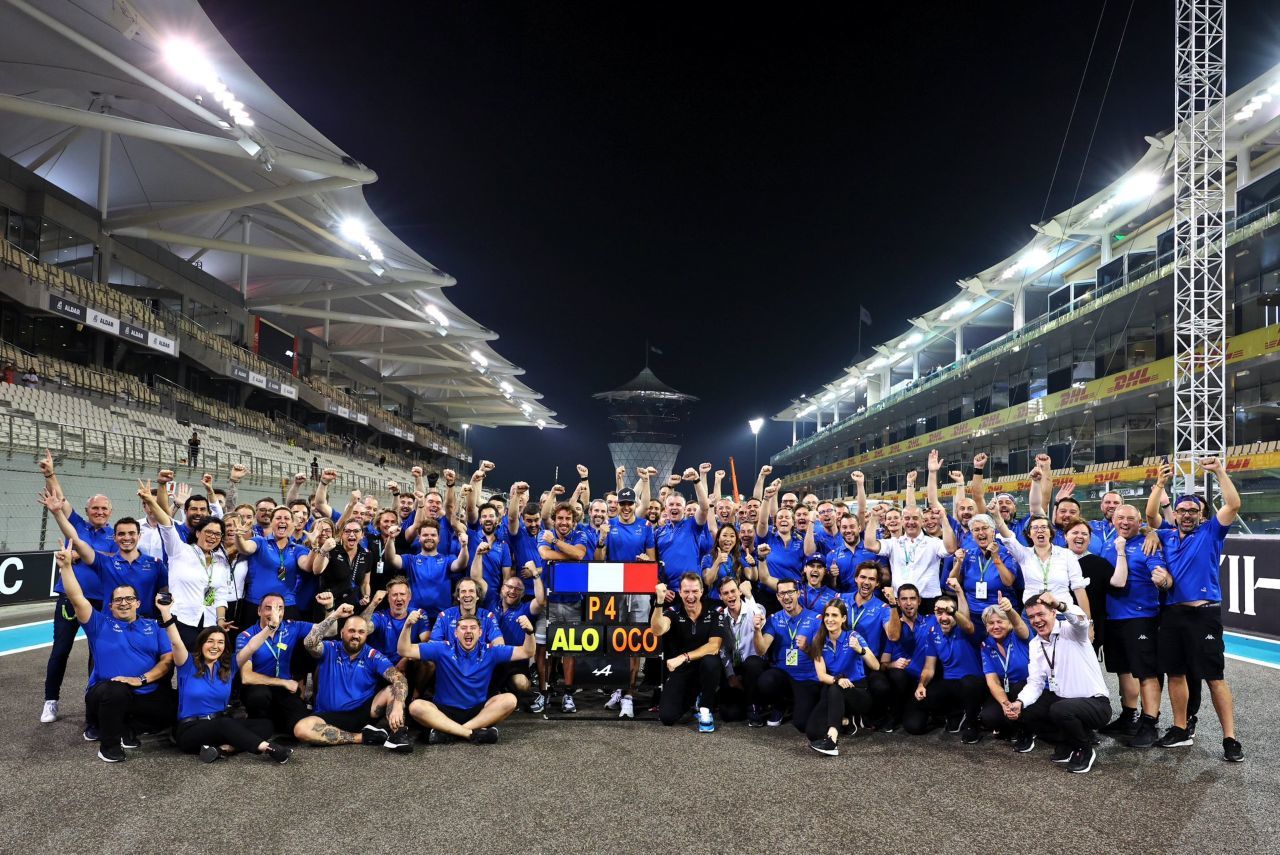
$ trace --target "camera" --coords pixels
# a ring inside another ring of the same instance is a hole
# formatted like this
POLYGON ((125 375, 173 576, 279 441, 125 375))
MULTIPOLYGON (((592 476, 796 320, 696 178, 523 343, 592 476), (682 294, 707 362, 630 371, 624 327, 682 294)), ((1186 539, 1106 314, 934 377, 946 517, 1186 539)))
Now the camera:
POLYGON ((156 601, 158 605, 170 606, 173 601, 173 595, 169 592, 162 592, 158 594, 156 601))

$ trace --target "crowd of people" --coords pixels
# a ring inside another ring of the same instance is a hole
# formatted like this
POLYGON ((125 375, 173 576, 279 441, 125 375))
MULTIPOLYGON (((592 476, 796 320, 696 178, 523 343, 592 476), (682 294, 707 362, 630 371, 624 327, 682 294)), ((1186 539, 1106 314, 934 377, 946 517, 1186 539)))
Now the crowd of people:
POLYGON ((788 720, 815 753, 833 756, 858 732, 921 735, 942 727, 970 746, 989 738, 1024 754, 1051 743, 1053 761, 1076 773, 1090 772, 1104 737, 1135 750, 1192 746, 1205 683, 1223 731, 1223 760, 1243 760, 1224 663, 1218 568, 1224 542, 1242 502, 1220 459, 1197 462, 1215 478, 1222 505, 1216 510, 1197 494, 1166 496, 1171 470, 1163 466, 1141 510, 1113 492, 1101 497, 1100 519, 1084 520, 1070 480, 1055 487, 1047 455, 1036 458, 1024 512, 1013 494, 986 495, 986 454, 974 457, 971 472, 947 471, 935 450, 927 456, 923 502, 917 498, 917 471, 907 471, 905 501, 868 500, 862 473, 852 472, 853 497, 837 501, 788 492, 764 465, 750 495, 725 495, 724 473, 705 463, 663 480, 655 469, 616 470, 612 490, 594 497, 585 466, 572 493, 557 484, 540 493, 518 480, 503 494, 485 488, 496 466, 484 460, 469 479, 413 468, 410 486, 388 481, 384 498, 351 491, 335 508, 330 495, 341 475, 330 468, 296 476, 286 496, 241 503, 237 490, 248 469, 233 465, 224 490, 206 473, 195 491, 166 469, 138 485, 138 516, 116 515, 107 496, 90 496, 81 515, 64 493, 48 452, 38 464, 45 483, 38 499, 64 535, 41 722, 54 722, 75 632, 83 626, 90 650, 84 735, 105 762, 124 761, 144 734, 164 729, 178 748, 207 762, 246 751, 285 763, 295 742, 316 746, 359 744, 410 754, 420 734, 428 744, 499 741, 498 725, 517 711, 575 713, 575 659, 547 654, 547 626, 583 621, 582 596, 549 587, 543 571, 555 562, 656 562, 660 581, 652 595, 627 594, 617 621, 648 626, 661 641, 660 655, 636 659, 604 706, 632 719, 641 689, 655 686, 650 702, 662 725, 778 727, 788 720), (1116 715, 1102 671, 1102 662, 1120 684, 1116 715), (1174 718, 1162 734, 1157 727, 1166 690, 1174 718))

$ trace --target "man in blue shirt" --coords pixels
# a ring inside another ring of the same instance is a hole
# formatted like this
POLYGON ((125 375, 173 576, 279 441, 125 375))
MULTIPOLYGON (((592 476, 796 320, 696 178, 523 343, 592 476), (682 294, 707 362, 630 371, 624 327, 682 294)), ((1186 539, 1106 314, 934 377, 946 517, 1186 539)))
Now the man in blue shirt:
POLYGON ((498 741, 498 724, 516 710, 517 700, 514 694, 505 691, 485 700, 493 672, 500 665, 531 659, 535 653, 534 628, 528 617, 520 617, 519 624, 526 634, 521 647, 502 645, 487 646, 481 642, 480 623, 474 616, 463 618, 454 629, 454 644, 436 640, 414 645, 411 639, 412 627, 421 617, 421 611, 411 612, 399 639, 398 652, 405 658, 433 662, 436 667, 436 689, 433 701, 415 700, 408 710, 414 720, 429 728, 428 744, 460 738, 479 744, 491 744, 498 741))
MULTIPOLYGON (((693 483, 697 504, 691 517, 686 515, 684 497, 674 491, 667 496, 664 504, 665 514, 663 521, 653 530, 658 558, 662 563, 661 573, 663 581, 668 585, 667 604, 674 603, 681 575, 685 572, 699 572, 701 561, 701 540, 707 524, 709 504, 704 478, 694 468, 687 468, 682 475, 682 481, 693 483)), ((708 462, 699 465, 704 474, 712 468, 708 462)))
POLYGON ((818 701, 821 685, 818 681, 815 667, 808 653, 809 643, 815 636, 821 624, 819 615, 800 608, 796 582, 790 578, 778 581, 776 594, 782 609, 767 619, 762 615, 757 615, 754 642, 756 651, 761 657, 772 656, 773 666, 759 675, 754 693, 761 703, 771 706, 765 723, 771 727, 779 726, 783 719, 783 708, 789 695, 792 702, 792 724, 802 733, 806 732, 809 717, 818 701))
POLYGON ((169 673, 173 662, 172 648, 164 631, 155 620, 137 617, 138 602, 136 591, 127 585, 110 591, 110 614, 95 611, 84 596, 71 566, 71 550, 60 550, 55 557, 66 595, 73 608, 76 619, 82 624, 94 655, 93 668, 85 698, 86 716, 85 739, 91 742, 96 731, 100 743, 98 757, 108 763, 126 760, 123 748, 138 748, 139 744, 131 728, 135 726, 155 726, 172 722, 175 706, 167 685, 162 686, 159 681, 169 673))
POLYGON ((461 548, 457 554, 441 554, 437 551, 439 530, 433 525, 425 525, 419 529, 418 538, 420 549, 419 554, 402 556, 397 553, 393 544, 388 544, 384 553, 384 559, 394 570, 401 570, 407 578, 412 592, 412 606, 432 615, 437 614, 449 607, 451 600, 450 573, 460 573, 465 569, 467 560, 467 537, 464 533, 457 538, 461 548))
MULTIPOLYGON (((505 580, 500 593, 500 606, 495 615, 505 644, 513 646, 524 643, 525 630, 521 618, 527 618, 536 625, 537 617, 545 612, 546 598, 541 568, 534 567, 530 570, 534 574, 535 590, 534 600, 523 601, 523 585, 517 577, 505 580)), ((527 706, 532 703, 532 685, 529 679, 527 662, 504 664, 495 669, 490 686, 490 695, 510 690, 516 695, 521 704, 527 706)))
POLYGON ((293 729, 294 736, 300 741, 319 746, 346 744, 381 745, 396 753, 412 753, 413 747, 404 718, 408 686, 405 676, 383 655, 366 644, 370 624, 361 616, 355 616, 353 607, 345 602, 310 629, 303 641, 304 648, 319 662, 316 670, 318 689, 314 704, 314 714, 300 720, 293 729), (345 620, 338 640, 327 640, 341 620, 345 620), (385 716, 387 728, 376 725, 385 716))
MULTIPOLYGON (((266 719, 272 721, 277 733, 291 733, 295 725, 311 714, 302 698, 302 687, 292 673, 292 660, 314 623, 286 620, 284 600, 280 594, 266 594, 258 606, 258 630, 268 628, 271 633, 240 668, 241 686, 240 698, 250 719, 266 719)), ((247 630, 236 635, 235 650, 238 655, 253 638, 254 633, 247 630)))
POLYGON ((478 510, 478 524, 470 529, 468 541, 469 561, 474 576, 476 561, 481 563, 486 590, 482 595, 482 604, 487 610, 497 607, 499 589, 503 580, 512 574, 512 558, 507 543, 499 537, 498 515, 495 507, 487 502, 478 510))
POLYGON ((511 566, 522 578, 526 598, 534 595, 534 584, 531 572, 526 569, 530 563, 540 569, 544 564, 538 549, 542 527, 541 510, 537 503, 529 503, 529 485, 524 482, 515 482, 511 488, 507 522, 508 544, 511 555, 511 566))
POLYGON ((972 642, 973 628, 964 596, 956 590, 960 584, 954 579, 948 579, 951 593, 939 597, 934 605, 935 627, 931 627, 922 642, 925 660, 916 690, 904 713, 904 728, 914 736, 929 732, 931 714, 940 714, 946 717, 946 730, 951 733, 960 732, 963 743, 972 744, 980 742, 979 715, 986 693, 985 682, 977 649, 972 642), (935 680, 940 665, 943 676, 935 680))
MULTIPOLYGON (((574 527, 574 508, 569 502, 559 502, 553 510, 551 528, 542 532, 539 550, 542 561, 584 561, 588 555, 588 537, 574 527)), ((581 595, 573 593, 563 594, 551 593, 548 597, 547 619, 550 624, 581 621, 581 595)), ((562 712, 569 713, 577 712, 573 695, 575 658, 562 655, 561 662, 564 679, 564 690, 561 702, 562 712)), ((546 663, 545 643, 537 646, 538 669, 541 682, 544 687, 548 686, 549 675, 546 663)))
POLYGON ((900 729, 905 705, 912 696, 924 666, 925 646, 922 642, 937 621, 933 615, 923 616, 919 614, 920 597, 918 589, 909 582, 899 587, 896 596, 891 586, 884 586, 883 594, 889 607, 883 629, 885 637, 885 648, 881 658, 884 666, 881 671, 888 680, 890 688, 886 712, 878 728, 886 733, 900 729))
MULTIPOLYGON (((656 560, 656 544, 653 527, 645 520, 636 517, 637 494, 632 488, 622 488, 617 495, 618 514, 601 526, 594 556, 595 560, 625 563, 656 560)), ((604 706, 608 709, 620 708, 619 717, 634 718, 634 694, 641 671, 643 657, 631 657, 629 667, 629 682, 626 690, 616 688, 604 706)), ((623 597, 625 615, 622 620, 633 623, 642 623, 648 619, 650 598, 646 595, 630 594, 623 597)), ((647 483, 648 473, 642 471, 641 480, 647 483)))
MULTIPOLYGON (((1179 496, 1174 503, 1175 527, 1158 529, 1170 577, 1155 582, 1164 592, 1165 607, 1161 616, 1158 653, 1161 670, 1167 674, 1174 724, 1156 744, 1162 747, 1191 745, 1199 697, 1190 697, 1190 684, 1206 681, 1223 730, 1223 760, 1242 762, 1244 753, 1235 733, 1233 698, 1225 677, 1219 569, 1225 539, 1242 506, 1240 495, 1220 459, 1205 458, 1199 461, 1200 468, 1215 475, 1223 505, 1214 515, 1198 496, 1179 496)), ((1171 470, 1163 465, 1145 512, 1152 527, 1160 525, 1160 501, 1171 470)))

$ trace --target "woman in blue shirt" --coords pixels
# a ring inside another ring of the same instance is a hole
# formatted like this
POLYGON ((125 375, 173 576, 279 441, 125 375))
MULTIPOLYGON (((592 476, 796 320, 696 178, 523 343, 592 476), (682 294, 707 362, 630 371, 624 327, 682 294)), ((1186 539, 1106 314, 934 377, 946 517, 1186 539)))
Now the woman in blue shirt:
MULTIPOLYGON (((269 755, 277 764, 287 762, 293 750, 268 741, 273 729, 271 721, 263 719, 239 720, 226 715, 233 677, 232 655, 225 632, 217 627, 206 628, 199 633, 194 644, 195 654, 189 653, 176 627, 167 594, 160 594, 156 601, 161 623, 166 629, 173 651, 173 659, 178 675, 178 720, 173 730, 174 741, 182 751, 199 755, 201 762, 210 763, 238 750, 269 755)), ((259 629, 235 658, 236 669, 251 659, 253 654, 270 636, 270 626, 259 629)))
POLYGON ((1001 738, 1021 739, 1024 733, 1020 721, 1015 728, 1006 718, 1003 711, 1025 686, 1028 679, 1029 659, 1029 629, 1019 614, 1014 601, 998 593, 998 602, 985 608, 981 615, 986 633, 981 649, 984 676, 990 696, 984 703, 979 718, 984 730, 997 730, 1001 738))
POLYGON ((814 663, 822 694, 818 706, 809 718, 806 735, 813 750, 829 756, 838 756, 837 742, 847 721, 849 735, 856 733, 858 719, 870 711, 872 699, 867 687, 866 671, 879 669, 879 660, 856 631, 846 629, 848 621, 847 608, 843 600, 834 598, 822 610, 822 624, 810 645, 810 656, 814 663))

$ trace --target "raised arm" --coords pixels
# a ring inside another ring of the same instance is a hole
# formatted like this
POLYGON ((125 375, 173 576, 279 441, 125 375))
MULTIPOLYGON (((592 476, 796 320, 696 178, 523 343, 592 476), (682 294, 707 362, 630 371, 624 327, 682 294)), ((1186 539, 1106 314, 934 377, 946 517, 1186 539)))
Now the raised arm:
POLYGON ((328 501, 328 490, 330 485, 336 481, 338 474, 336 470, 327 468, 321 471, 320 481, 316 488, 315 495, 315 507, 324 517, 331 518, 333 510, 328 501))
POLYGON ((50 451, 46 448, 43 456, 38 463, 39 469, 45 480, 45 488, 48 492, 64 497, 64 513, 68 516, 71 512, 70 503, 66 501, 64 492, 59 483, 55 470, 54 461, 50 451))
POLYGON ((465 531, 457 533, 456 538, 458 542, 459 551, 451 563, 449 568, 451 572, 458 573, 467 570, 468 554, 468 548, 469 538, 465 531))
POLYGON ((171 646, 173 663, 178 667, 182 667, 189 658, 189 652, 186 647, 177 628, 176 622, 171 615, 171 604, 165 604, 161 602, 158 594, 155 603, 162 627, 164 627, 171 646))
POLYGON ((957 608, 955 616, 957 625, 965 634, 972 635, 974 631, 974 627, 965 594, 959 579, 949 577, 946 581, 947 586, 954 595, 957 603, 957 608))
POLYGON ((304 639, 303 646, 311 656, 318 659, 323 655, 323 639, 334 634, 337 623, 341 620, 354 614, 354 607, 347 603, 343 603, 330 613, 321 621, 315 624, 304 639))
POLYGON ((306 484, 308 480, 308 476, 303 473, 297 473, 290 484, 285 499, 285 505, 288 506, 293 502, 298 499, 302 486, 306 484))
POLYGON ((422 611, 414 608, 407 616, 397 641, 397 653, 401 658, 416 660, 422 658, 417 644, 413 642, 414 634, 413 627, 419 622, 422 616, 422 611))
POLYGON ((465 501, 466 522, 470 525, 474 525, 478 517, 478 500, 483 487, 484 480, 488 473, 495 468, 495 464, 483 459, 471 478, 471 491, 466 494, 465 501))
POLYGON ((761 542, 769 535, 769 521, 776 515, 778 496, 778 492, 780 488, 780 481, 776 480, 764 489, 764 497, 758 515, 756 526, 757 542, 761 542))
MULTIPOLYGON (((162 527, 169 527, 173 524, 172 519, 166 509, 162 507, 156 496, 152 492, 150 481, 138 480, 138 496, 146 505, 156 519, 158 525, 162 527)), ((163 488, 158 492, 163 493, 163 488)))
POLYGON ((63 585, 66 596, 71 603, 77 620, 83 624, 88 622, 93 612, 93 608, 85 596, 72 567, 72 551, 66 549, 55 552, 55 558, 63 585))
POLYGON ((66 510, 66 499, 60 494, 52 493, 47 489, 40 493, 38 503, 45 507, 54 519, 65 540, 67 540, 82 562, 87 565, 92 565, 96 557, 96 553, 88 543, 79 538, 78 534, 67 517, 66 510))
POLYGON ((511 485, 509 496, 507 526, 509 535, 517 535, 520 529, 523 509, 528 499, 529 484, 523 482, 516 482, 511 485))
POLYGON ((984 471, 989 458, 988 453, 982 452, 975 455, 973 462, 973 473, 970 484, 971 495, 977 506, 979 512, 983 512, 986 506, 985 501, 984 471))
POLYGON ((591 501, 591 494, 589 480, 589 470, 585 465, 577 464, 576 469, 579 476, 579 484, 577 490, 581 495, 581 500, 584 508, 588 507, 591 501))
POLYGON ((643 509, 643 513, 637 515, 643 517, 648 512, 648 506, 652 499, 651 482, 652 477, 657 474, 657 469, 650 467, 637 469, 638 478, 636 491, 637 493, 637 508, 643 509))
POLYGON ((931 508, 941 506, 939 498, 938 483, 938 472, 942 465, 942 461, 936 449, 930 451, 927 461, 926 500, 927 506, 931 508))
POLYGON ((650 627, 656 636, 661 637, 669 631, 671 626, 670 618, 666 616, 664 606, 668 589, 666 584, 659 582, 656 587, 656 596, 651 615, 650 627))
POLYGON ((772 472, 772 466, 767 464, 761 467, 761 468, 753 488, 752 497, 763 502, 766 479, 772 472))
POLYGON ((865 489, 865 474, 859 470, 855 470, 850 476, 855 485, 856 497, 856 514, 860 530, 865 530, 867 526, 867 497, 865 489))
POLYGON ((470 569, 470 577, 477 586, 479 600, 483 601, 487 594, 490 585, 485 581, 483 572, 484 562, 484 557, 491 549, 491 544, 483 538, 478 544, 470 569))
MULTIPOLYGON (((243 671, 244 666, 250 662, 254 653, 265 643, 269 640, 273 632, 273 628, 269 625, 260 627, 259 631, 253 634, 243 648, 236 653, 236 668, 243 671)), ((176 631, 176 627, 172 628, 176 631)))
POLYGON ((1242 503, 1238 490, 1228 475, 1223 461, 1218 458, 1205 458, 1200 461, 1200 467, 1204 470, 1212 473, 1217 480, 1222 500, 1222 506, 1218 511, 1216 516, 1220 526, 1229 527, 1237 519, 1242 503))
POLYGON ((916 499, 915 488, 918 476, 918 470, 912 468, 905 473, 905 478, 904 509, 918 509, 918 504, 916 499))
POLYGON ((1153 529, 1158 528, 1162 522, 1161 507, 1167 483, 1172 475, 1172 465, 1168 463, 1162 463, 1159 468, 1157 477, 1154 483, 1145 508, 1145 515, 1148 525, 1153 529))

